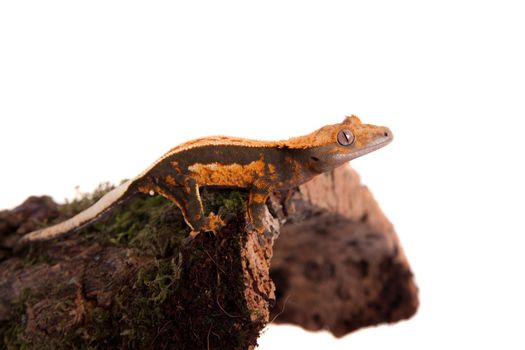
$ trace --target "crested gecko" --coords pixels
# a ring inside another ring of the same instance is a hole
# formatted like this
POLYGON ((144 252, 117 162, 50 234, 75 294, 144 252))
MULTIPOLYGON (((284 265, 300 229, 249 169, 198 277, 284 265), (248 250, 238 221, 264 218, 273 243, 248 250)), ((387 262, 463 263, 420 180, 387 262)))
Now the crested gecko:
POLYGON ((247 204, 247 222, 262 234, 265 230, 262 220, 262 215, 266 201, 272 191, 289 189, 302 184, 319 174, 329 171, 351 160, 378 149, 390 143, 393 138, 392 132, 388 128, 363 123, 354 115, 345 118, 342 123, 324 126, 310 134, 281 141, 263 141, 221 136, 201 138, 178 145, 166 153, 138 176, 122 184, 106 194, 95 204, 71 218, 61 223, 29 233, 21 238, 17 245, 24 245, 33 241, 48 240, 78 229, 92 222, 136 193, 159 194, 174 202, 180 209, 187 224, 191 229, 190 237, 195 237, 199 232, 208 231, 216 232, 224 224, 219 216, 212 213, 205 217, 198 187, 212 186, 247 189, 249 193, 247 204))

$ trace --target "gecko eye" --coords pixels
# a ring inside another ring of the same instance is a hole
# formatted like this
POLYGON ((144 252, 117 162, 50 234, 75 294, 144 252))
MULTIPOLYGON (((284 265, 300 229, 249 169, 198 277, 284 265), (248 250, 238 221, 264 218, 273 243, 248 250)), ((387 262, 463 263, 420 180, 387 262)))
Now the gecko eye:
POLYGON ((353 144, 355 140, 355 138, 353 134, 350 130, 346 129, 342 129, 344 130, 340 130, 337 136, 337 141, 340 145, 345 146, 349 146, 353 144))

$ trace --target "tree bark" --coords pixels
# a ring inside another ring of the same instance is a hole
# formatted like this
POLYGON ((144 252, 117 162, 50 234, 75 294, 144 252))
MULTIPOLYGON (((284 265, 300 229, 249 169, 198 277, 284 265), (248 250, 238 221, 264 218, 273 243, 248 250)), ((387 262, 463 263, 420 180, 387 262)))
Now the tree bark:
POLYGON ((364 326, 407 318, 417 310, 417 291, 407 262, 391 225, 381 212, 367 189, 361 186, 355 172, 348 168, 318 178, 297 190, 291 198, 276 193, 267 204, 266 225, 272 233, 263 237, 245 227, 245 192, 206 189, 202 195, 206 210, 220 213, 228 224, 216 235, 201 234, 191 241, 183 240, 188 230, 177 207, 160 197, 138 196, 100 222, 61 239, 35 245, 14 256, 11 250, 18 238, 46 222, 53 223, 72 215, 89 205, 101 195, 100 191, 79 201, 59 206, 46 197, 32 197, 14 210, 0 212, 0 343, 9 348, 59 349, 88 347, 206 349, 250 349, 255 346, 260 332, 271 318, 279 322, 295 323, 311 330, 329 328, 337 337, 364 326), (274 253, 271 273, 277 286, 277 306, 270 317, 270 311, 275 301, 274 284, 270 278, 270 261, 274 253))
POLYGON ((299 193, 292 199, 297 212, 289 215, 288 220, 275 244, 272 262, 271 276, 277 286, 277 304, 272 313, 276 323, 292 323, 309 330, 330 330, 337 338, 363 327, 410 318, 418 309, 418 292, 408 262, 392 225, 384 215, 367 187, 362 185, 356 172, 349 168, 338 168, 334 172, 321 175, 299 188, 299 193))

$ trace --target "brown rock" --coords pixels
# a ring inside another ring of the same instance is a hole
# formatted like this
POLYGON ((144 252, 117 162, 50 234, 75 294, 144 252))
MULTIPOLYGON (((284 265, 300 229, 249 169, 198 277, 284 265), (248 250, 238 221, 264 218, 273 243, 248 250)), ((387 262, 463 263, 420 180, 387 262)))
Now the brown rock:
POLYGON ((58 217, 59 213, 57 204, 48 196, 31 196, 25 200, 22 204, 12 210, 4 210, 0 211, 0 247, 11 248, 21 235, 28 233, 40 227, 47 222, 58 217), (15 234, 19 236, 12 236, 15 234))
POLYGON ((275 244, 271 275, 276 284, 277 304, 272 313, 276 323, 293 323, 310 330, 328 329, 336 336, 342 336, 361 327, 406 319, 416 312, 418 305, 417 291, 409 265, 392 226, 381 211, 368 189, 360 184, 359 176, 350 167, 337 169, 334 173, 319 176, 303 186, 293 200, 296 212, 282 228, 280 236, 275 244))

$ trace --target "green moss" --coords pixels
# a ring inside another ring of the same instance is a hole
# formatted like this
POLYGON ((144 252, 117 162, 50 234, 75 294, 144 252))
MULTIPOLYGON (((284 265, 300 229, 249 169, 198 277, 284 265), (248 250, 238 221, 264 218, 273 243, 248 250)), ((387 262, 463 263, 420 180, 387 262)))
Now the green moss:
POLYGON ((189 227, 185 223, 179 209, 173 204, 162 198, 166 204, 164 207, 151 211, 149 219, 141 228, 137 228, 133 235, 128 242, 130 246, 138 250, 140 254, 152 256, 159 258, 163 258, 173 256, 178 256, 179 249, 185 237, 187 237, 190 231, 189 227))
POLYGON ((245 204, 246 200, 246 193, 242 194, 238 191, 232 191, 230 192, 222 192, 226 194, 226 196, 223 196, 223 206, 226 211, 230 213, 237 213, 244 212, 246 208, 245 204))
MULTIPOLYGON (((107 217, 77 233, 80 239, 96 240, 104 244, 130 247, 137 254, 151 261, 113 296, 113 302, 109 308, 96 307, 87 314, 88 319, 60 337, 42 334, 48 348, 98 349, 107 348, 168 348, 172 341, 161 335, 169 330, 185 344, 191 338, 196 344, 204 346, 211 330, 212 343, 220 344, 224 341, 240 344, 249 330, 238 331, 239 317, 244 317, 248 311, 243 301, 243 282, 237 257, 231 254, 238 251, 240 242, 237 231, 226 230, 227 240, 215 238, 211 235, 199 236, 197 240, 189 244, 184 240, 190 231, 185 223, 177 206, 161 196, 136 195, 121 207, 113 209, 107 217), (184 305, 179 304, 179 299, 185 301, 184 305)), ((246 210, 247 192, 203 189, 202 196, 205 213, 212 211, 219 214, 226 222, 242 218, 246 210)), ((85 194, 73 201, 60 206, 61 220, 74 215, 90 206, 114 187, 104 182, 91 194, 85 194)), ((0 327, 0 334, 9 350, 30 346, 24 334, 25 307, 20 310, 20 317, 8 327, 0 327)), ((231 226, 238 227, 239 223, 231 226)))
MULTIPOLYGON (((106 218, 86 227, 80 231, 80 237, 94 238, 106 244, 127 245, 138 249, 142 254, 160 257, 166 257, 175 253, 183 238, 191 232, 185 223, 177 206, 173 203, 161 196, 148 196, 139 194, 127 201, 123 206, 113 209, 106 218)), ((226 221, 246 211, 246 192, 235 190, 230 191, 213 189, 202 189, 203 204, 206 216, 211 211, 217 213, 226 221)), ((116 187, 106 182, 101 184, 91 193, 82 193, 74 200, 59 206, 60 217, 55 223, 75 215, 91 206, 105 194, 116 187)), ((41 256, 39 253, 34 256, 41 256)))
POLYGON ((227 191, 229 190, 207 189, 206 188, 202 190, 203 205, 205 213, 207 214, 212 211, 220 215, 231 214, 237 214, 244 213, 246 209, 245 201, 246 203, 247 192, 236 190, 227 191))
POLYGON ((2 341, 1 345, 6 349, 10 350, 13 349, 27 349, 29 345, 29 342, 23 338, 24 327, 21 323, 17 322, 12 322, 8 323, 3 321, 3 324, 0 324, 0 338, 2 341))
MULTIPOLYGON (((141 254, 161 258, 176 255, 179 248, 184 238, 188 236, 190 229, 185 223, 178 207, 173 203, 161 196, 137 195, 120 208, 115 208, 107 218, 87 228, 83 234, 87 237, 94 237, 103 242, 118 245, 126 245, 137 249, 141 254)), ((217 213, 226 221, 246 211, 246 193, 235 190, 231 191, 203 189, 202 194, 203 204, 206 216, 211 210, 217 213)), ((102 196, 104 192, 113 188, 107 184, 100 184, 95 195, 79 199, 82 204, 74 204, 74 208, 79 208, 102 196)))
POLYGON ((138 195, 131 199, 124 207, 116 208, 108 219, 97 223, 94 226, 97 230, 103 232, 110 242, 117 245, 128 244, 146 231, 150 238, 154 238, 156 232, 152 232, 155 227, 164 220, 166 211, 170 210, 173 204, 161 196, 151 197, 142 195, 138 195))
POLYGON ((40 249, 41 244, 35 243, 30 246, 27 251, 24 255, 20 257, 20 261, 24 267, 31 266, 40 263, 44 263, 50 265, 54 264, 57 261, 44 249, 40 249))
POLYGON ((128 329, 124 331, 123 335, 125 335, 128 341, 123 341, 133 348, 147 348, 154 340, 156 333, 151 331, 158 329, 165 319, 161 306, 157 304, 153 304, 147 297, 138 297, 129 305, 130 309, 129 315, 131 321, 128 329))
POLYGON ((180 278, 182 258, 179 254, 179 258, 163 259, 155 259, 154 267, 146 272, 139 273, 138 278, 138 283, 142 283, 147 287, 149 296, 148 300, 156 304, 162 304, 170 296, 173 291, 175 282, 180 278))
POLYGON ((122 315, 118 320, 109 320, 99 326, 104 330, 120 328, 118 343, 130 348, 150 348, 155 341, 162 326, 169 322, 165 310, 166 304, 176 288, 175 285, 180 278, 181 268, 181 259, 169 258, 171 259, 155 259, 152 265, 138 272, 135 284, 132 288, 125 286, 115 298, 112 315, 122 315))
MULTIPOLYGON (((141 254, 159 257, 165 257, 173 254, 182 240, 189 232, 189 228, 185 225, 179 210, 176 205, 161 196, 150 196, 138 194, 121 206, 113 209, 108 216, 79 231, 79 236, 86 239, 95 239, 104 244, 124 245, 136 248, 141 254)), ((93 195, 86 194, 71 202, 60 207, 61 213, 66 213, 67 217, 74 215, 91 205, 113 187, 107 184, 101 184, 93 195)))
MULTIPOLYGON (((181 270, 181 258, 154 259, 153 263, 146 268, 138 271, 134 286, 124 286, 114 298, 112 309, 107 311, 102 309, 98 310, 88 323, 92 328, 86 331, 87 336, 83 344, 100 348, 116 344, 122 347, 133 348, 151 348, 158 334, 159 329, 168 322, 165 310, 166 304, 176 288, 175 285, 180 278, 181 270), (115 329, 119 331, 115 335, 115 329)), ((73 348, 82 348, 79 343, 73 348)))
POLYGON ((24 335, 26 319, 26 308, 28 304, 33 303, 38 296, 34 295, 31 290, 32 289, 27 288, 22 291, 18 300, 15 304, 10 306, 12 313, 12 317, 10 320, 0 323, 0 348, 4 348, 9 350, 14 349, 26 349, 30 348, 31 342, 24 335))

